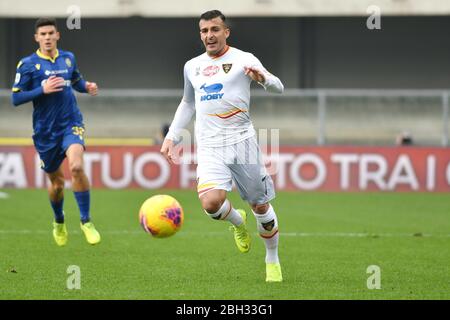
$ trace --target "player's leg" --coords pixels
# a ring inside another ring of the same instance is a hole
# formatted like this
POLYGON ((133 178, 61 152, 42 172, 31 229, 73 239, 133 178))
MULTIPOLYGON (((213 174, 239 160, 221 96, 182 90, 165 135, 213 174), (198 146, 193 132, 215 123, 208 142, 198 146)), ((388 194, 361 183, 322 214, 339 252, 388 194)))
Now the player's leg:
POLYGON ((50 181, 50 185, 48 187, 48 192, 49 198, 54 214, 54 219, 56 223, 64 223, 63 202, 64 204, 64 186, 65 182, 62 167, 59 167, 57 170, 51 173, 47 173, 47 177, 48 177, 50 181))
POLYGON ((234 235, 237 247, 242 252, 248 252, 250 245, 250 239, 246 227, 246 217, 245 212, 240 212, 233 208, 232 204, 226 197, 227 191, 231 191, 232 183, 231 173, 223 158, 223 152, 216 150, 216 148, 209 148, 206 150, 199 149, 197 153, 198 164, 197 168, 198 192, 201 204, 206 214, 213 219, 218 220, 226 220, 233 224, 234 235))
POLYGON ((201 204, 206 214, 213 219, 218 220, 225 220, 230 221, 233 225, 237 226, 241 225, 243 221, 241 217, 233 208, 230 201, 226 197, 226 191, 221 189, 213 189, 199 196, 201 204))
POLYGON ((206 214, 210 217, 216 220, 229 220, 233 225, 238 225, 242 223, 242 219, 240 219, 240 215, 233 211, 231 204, 226 198, 227 191, 231 191, 232 183, 231 173, 225 162, 224 157, 226 150, 219 148, 199 148, 197 151, 197 189, 199 198, 202 206, 206 214))
POLYGON ((242 199, 246 200, 251 205, 252 211, 256 219, 258 231, 265 244, 266 252, 266 281, 282 281, 281 269, 278 256, 278 241, 279 237, 277 216, 269 202, 276 197, 273 182, 263 163, 260 151, 255 138, 251 138, 244 141, 236 146, 238 163, 229 166, 232 172, 233 178, 235 182, 242 199))
POLYGON ((262 204, 251 204, 252 210, 257 222, 257 228, 260 236, 264 242, 266 250, 266 255, 265 259, 266 265, 266 281, 271 282, 277 282, 282 281, 282 277, 281 268, 278 255, 278 247, 279 237, 277 216, 271 204, 269 203, 264 203, 262 204))
POLYGON ((48 187, 48 193, 50 202, 54 213, 53 232, 53 236, 55 241, 57 245, 62 246, 66 245, 68 238, 68 234, 66 226, 64 222, 64 214, 63 210, 64 196, 64 176, 61 165, 56 171, 46 174, 50 181, 50 185, 48 187))
POLYGON ((90 188, 89 181, 85 173, 83 157, 84 153, 84 145, 77 143, 75 143, 70 145, 66 151, 66 155, 69 163, 69 167, 72 183, 72 187, 80 212, 81 228, 85 235, 88 243, 93 244, 99 243, 101 239, 99 234, 92 222, 90 216, 90 188))
POLYGON ((65 157, 58 145, 54 145, 52 148, 48 148, 48 141, 41 139, 37 136, 33 137, 36 150, 39 154, 41 167, 45 172, 50 181, 50 185, 48 187, 49 200, 54 213, 53 230, 53 237, 58 246, 64 246, 67 242, 68 235, 64 220, 63 206, 64 200, 64 177, 61 165, 63 162, 65 157))
POLYGON ((218 220, 225 220, 230 221, 233 225, 232 229, 234 232, 234 236, 236 244, 239 250, 244 253, 248 252, 250 248, 250 236, 247 230, 246 221, 247 221, 246 212, 242 210, 233 208, 231 202, 226 197, 226 191, 219 189, 213 189, 200 196, 200 200, 206 214, 213 219, 218 220))
POLYGON ((68 161, 72 184, 72 188, 80 211, 80 219, 82 223, 86 223, 90 221, 90 187, 89 182, 84 170, 83 158, 84 148, 81 144, 73 144, 68 147, 66 154, 68 161))

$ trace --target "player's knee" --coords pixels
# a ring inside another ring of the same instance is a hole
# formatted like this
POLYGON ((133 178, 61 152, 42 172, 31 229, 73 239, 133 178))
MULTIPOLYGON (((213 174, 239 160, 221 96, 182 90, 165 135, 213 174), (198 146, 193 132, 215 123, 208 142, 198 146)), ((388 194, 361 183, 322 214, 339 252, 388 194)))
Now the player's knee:
POLYGON ((53 190, 53 192, 57 194, 61 194, 63 192, 64 188, 64 179, 54 179, 56 180, 52 181, 51 186, 53 190))
POLYGON ((253 204, 251 205, 253 212, 257 213, 258 214, 264 214, 269 210, 270 204, 268 203, 264 203, 266 204, 253 204))
POLYGON ((73 177, 77 177, 83 174, 84 171, 83 166, 81 163, 74 163, 70 164, 70 170, 71 174, 73 177))
POLYGON ((203 197, 205 198, 201 198, 201 203, 203 208, 207 213, 212 214, 213 214, 219 211, 224 201, 224 199, 221 199, 217 197, 203 197))

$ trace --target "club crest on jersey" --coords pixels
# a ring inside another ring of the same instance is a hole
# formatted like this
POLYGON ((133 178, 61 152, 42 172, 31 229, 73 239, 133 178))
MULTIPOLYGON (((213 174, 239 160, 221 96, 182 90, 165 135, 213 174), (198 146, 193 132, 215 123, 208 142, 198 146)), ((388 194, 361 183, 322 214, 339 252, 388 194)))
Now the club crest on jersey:
POLYGON ((222 64, 223 71, 227 74, 231 69, 232 68, 232 64, 230 63, 228 64, 222 64))
POLYGON ((220 93, 220 92, 223 88, 223 84, 219 83, 212 84, 207 86, 205 82, 200 88, 202 90, 207 94, 200 97, 200 101, 205 101, 222 99, 224 93, 220 93))
POLYGON ((35 64, 35 68, 38 70, 40 70, 41 66, 40 64, 35 64))
POLYGON ((215 65, 211 65, 213 66, 209 66, 204 69, 203 70, 202 72, 203 76, 207 76, 208 77, 213 76, 219 72, 219 67, 215 65))
POLYGON ((68 58, 66 58, 65 61, 66 65, 70 68, 72 65, 72 63, 70 59, 68 58))

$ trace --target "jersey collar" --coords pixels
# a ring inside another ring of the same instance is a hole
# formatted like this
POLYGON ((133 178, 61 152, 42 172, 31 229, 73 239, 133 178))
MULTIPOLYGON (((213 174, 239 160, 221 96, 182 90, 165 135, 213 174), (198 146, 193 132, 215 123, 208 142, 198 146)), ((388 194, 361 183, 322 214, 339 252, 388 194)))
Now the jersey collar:
POLYGON ((226 45, 223 52, 218 55, 212 56, 211 59, 215 60, 221 57, 227 53, 229 51, 230 47, 227 45, 226 45))
POLYGON ((37 49, 36 53, 40 58, 48 60, 52 62, 53 63, 55 63, 56 60, 59 55, 59 51, 60 50, 56 49, 56 53, 54 57, 55 58, 48 57, 50 56, 45 55, 38 49, 37 49))

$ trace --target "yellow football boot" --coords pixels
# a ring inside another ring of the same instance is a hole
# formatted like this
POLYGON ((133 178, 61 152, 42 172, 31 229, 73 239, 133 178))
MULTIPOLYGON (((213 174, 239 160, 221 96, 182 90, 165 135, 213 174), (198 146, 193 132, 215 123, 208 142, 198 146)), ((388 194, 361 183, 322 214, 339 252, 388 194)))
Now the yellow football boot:
POLYGON ((240 226, 232 226, 232 231, 233 229, 234 233, 235 242, 240 252, 245 253, 249 251, 250 247, 251 239, 246 226, 247 219, 247 215, 245 211, 241 209, 237 209, 236 211, 242 216, 243 222, 240 226))
POLYGON ((280 263, 266 263, 266 282, 282 282, 282 275, 280 263))
POLYGON ((98 244, 101 240, 100 234, 99 233, 95 228, 94 224, 91 222, 86 222, 88 223, 80 224, 81 229, 83 232, 85 236, 87 242, 92 245, 98 244))
POLYGON ((59 223, 53 222, 53 236, 55 241, 58 246, 65 246, 67 242, 68 238, 68 234, 65 223, 59 223))

